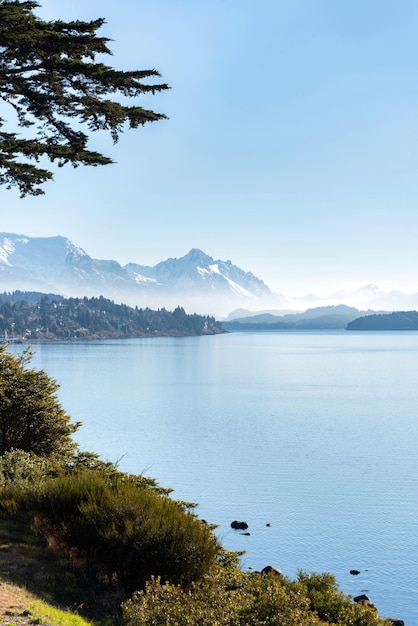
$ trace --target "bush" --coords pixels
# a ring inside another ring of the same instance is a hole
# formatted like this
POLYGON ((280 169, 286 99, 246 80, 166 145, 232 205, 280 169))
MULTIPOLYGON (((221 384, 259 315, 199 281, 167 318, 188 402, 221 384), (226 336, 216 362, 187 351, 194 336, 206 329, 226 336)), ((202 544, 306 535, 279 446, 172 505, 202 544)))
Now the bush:
POLYGON ((6 487, 12 485, 18 489, 41 484, 47 475, 55 475, 58 470, 58 466, 49 459, 44 457, 40 457, 33 453, 22 450, 10 450, 0 457, 0 487, 6 487))
POLYGON ((7 346, 3 344, 0 348, 0 456, 16 448, 40 456, 49 457, 54 456, 61 459, 72 457, 77 446, 70 437, 79 428, 79 423, 70 423, 70 419, 61 406, 57 397, 57 392, 59 385, 42 370, 36 370, 28 367, 32 357, 32 352, 28 349, 16 357, 7 351, 7 346))
POLYGON ((131 599, 122 605, 123 615, 127 626, 189 626, 198 624, 202 626, 296 626, 324 626, 328 624, 343 626, 382 626, 386 623, 379 618, 376 611, 368 607, 352 604, 350 597, 339 592, 332 575, 313 575, 294 582, 276 574, 244 573, 235 563, 216 563, 206 575, 186 587, 163 582, 157 578, 150 579, 144 590, 136 592, 131 599), (317 592, 316 603, 312 602, 311 593, 315 587, 317 592), (322 579, 326 583, 321 588, 316 587, 317 581, 322 579), (328 620, 324 613, 328 613, 333 616, 328 620), (320 604, 321 611, 316 610, 320 604))
POLYGON ((302 585, 305 594, 309 599, 312 607, 325 622, 337 623, 341 616, 352 611, 352 606, 349 598, 338 589, 335 577, 329 573, 321 573, 323 574, 314 573, 308 574, 301 571, 298 576, 298 580, 302 585))
POLYGON ((127 475, 104 476, 93 470, 85 470, 47 480, 41 489, 21 491, 20 509, 35 510, 42 514, 48 522, 48 528, 58 542, 74 552, 85 561, 89 572, 99 579, 108 581, 116 580, 130 593, 142 587, 152 574, 177 583, 187 583, 196 579, 207 571, 219 549, 218 543, 210 528, 191 513, 185 510, 182 504, 158 493, 152 488, 137 486, 127 475))

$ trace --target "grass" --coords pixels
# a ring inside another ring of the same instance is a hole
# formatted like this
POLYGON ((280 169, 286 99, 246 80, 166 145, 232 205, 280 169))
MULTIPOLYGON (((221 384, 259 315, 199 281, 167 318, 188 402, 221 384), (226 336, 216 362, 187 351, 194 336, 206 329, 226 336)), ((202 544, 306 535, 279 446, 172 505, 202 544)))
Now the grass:
POLYGON ((50 626, 93 626, 93 622, 87 621, 80 616, 51 606, 42 601, 31 596, 29 600, 29 608, 24 611, 31 619, 32 623, 43 624, 47 624, 50 626))
POLYGON ((23 521, 0 521, 0 626, 36 625, 49 626, 112 626, 120 622, 120 604, 124 599, 118 590, 97 585, 86 577, 81 567, 51 550, 42 538, 23 521))
POLYGON ((94 622, 88 621, 79 615, 54 607, 45 602, 18 586, 3 582, 1 586, 2 591, 0 601, 1 624, 4 626, 33 626, 37 625, 44 626, 94 626, 94 622))

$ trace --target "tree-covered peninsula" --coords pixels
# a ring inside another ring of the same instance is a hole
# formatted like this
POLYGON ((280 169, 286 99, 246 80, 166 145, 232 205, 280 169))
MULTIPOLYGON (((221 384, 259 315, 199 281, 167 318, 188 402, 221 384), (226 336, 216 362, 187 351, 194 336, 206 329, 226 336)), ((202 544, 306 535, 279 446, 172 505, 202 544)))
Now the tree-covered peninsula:
POLYGON ((0 296, 0 334, 5 340, 24 341, 30 343, 42 341, 147 337, 168 336, 193 336, 218 334, 223 332, 221 325, 213 317, 196 314, 187 314, 181 306, 171 311, 165 309, 135 308, 122 304, 116 304, 112 301, 103 297, 83 298, 64 298, 58 295, 16 291, 10 294, 5 293, 0 296))
POLYGON ((348 331, 414 331, 418 330, 418 311, 397 311, 392 313, 380 314, 376 314, 364 316, 355 319, 348 323, 347 328, 348 331))

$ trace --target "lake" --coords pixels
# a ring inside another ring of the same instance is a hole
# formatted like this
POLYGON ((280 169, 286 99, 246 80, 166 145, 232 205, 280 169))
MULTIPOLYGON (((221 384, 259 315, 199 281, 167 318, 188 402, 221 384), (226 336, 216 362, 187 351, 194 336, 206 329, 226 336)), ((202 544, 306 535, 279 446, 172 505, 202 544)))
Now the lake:
POLYGON ((260 569, 269 564, 280 568, 285 575, 294 578, 298 570, 334 573, 342 590, 355 596, 365 592, 378 607, 380 615, 401 617, 407 626, 418 625, 418 333, 355 333, 343 332, 296 332, 234 333, 210 337, 140 339, 34 345, 34 366, 45 370, 60 382, 59 400, 74 420, 84 422, 76 437, 81 449, 97 452, 105 459, 118 463, 121 470, 155 477, 162 486, 175 488, 174 498, 198 502, 198 516, 218 525, 217 533, 226 549, 247 551, 242 560, 243 569, 260 569), (231 520, 247 520, 249 536, 230 529, 231 520), (361 571, 358 576, 349 575, 350 568, 361 571))

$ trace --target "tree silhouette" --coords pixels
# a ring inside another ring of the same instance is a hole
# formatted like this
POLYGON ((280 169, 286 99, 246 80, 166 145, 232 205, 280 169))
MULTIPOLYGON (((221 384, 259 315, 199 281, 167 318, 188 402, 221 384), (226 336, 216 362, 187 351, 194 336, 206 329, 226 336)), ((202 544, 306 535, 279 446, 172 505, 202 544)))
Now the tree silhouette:
POLYGON ((0 0, 0 98, 13 109, 11 133, 3 129, 6 120, 0 116, 0 183, 8 187, 17 186, 22 196, 45 193, 39 186, 53 177, 52 171, 44 166, 44 162, 55 162, 60 166, 70 163, 75 167, 81 164, 94 166, 112 163, 111 158, 87 148, 90 131, 104 130, 109 132, 116 143, 125 126, 132 128, 165 118, 165 115, 137 106, 127 106, 124 101, 149 93, 153 94, 170 88, 164 83, 148 83, 146 79, 154 79, 160 75, 156 69, 128 71, 118 71, 96 60, 97 55, 111 54, 108 43, 110 39, 96 35, 105 20, 101 18, 91 21, 44 21, 35 15, 34 10, 40 6, 36 1, 0 0))

